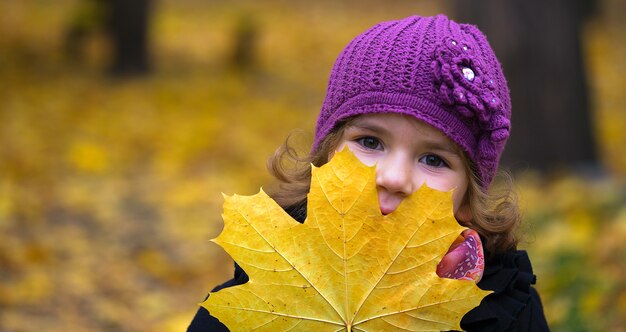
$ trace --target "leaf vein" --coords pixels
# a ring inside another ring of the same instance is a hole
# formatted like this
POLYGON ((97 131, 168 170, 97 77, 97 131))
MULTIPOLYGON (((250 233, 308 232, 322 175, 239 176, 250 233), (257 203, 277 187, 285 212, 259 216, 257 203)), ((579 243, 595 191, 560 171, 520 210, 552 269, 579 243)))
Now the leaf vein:
POLYGON ((287 314, 278 312, 274 312, 266 310, 256 309, 243 307, 239 307, 220 305, 215 305, 214 303, 213 307, 220 308, 246 311, 263 313, 283 317, 305 320, 334 324, 334 325, 345 326, 341 323, 329 320, 313 317, 300 316, 287 314))
POLYGON ((397 259, 408 245, 415 235, 421 228, 424 223, 433 213, 441 204, 440 202, 437 206, 432 209, 428 215, 424 217, 422 221, 416 228, 413 233, 408 239, 407 242, 402 249, 397 252, 395 257, 391 260, 389 264, 385 269, 384 273, 381 274, 380 278, 376 281, 368 292, 367 296, 365 296, 363 300, 359 305, 357 311, 354 316, 355 319, 360 311, 360 310, 367 301, 373 292, 373 291, 387 274, 391 267, 393 266, 397 259))
MULTIPOLYGON (((274 251, 282 258, 290 265, 291 265, 296 272, 301 275, 303 279, 307 281, 311 286, 335 311, 343 321, 343 318, 337 309, 333 305, 315 285, 311 281, 307 279, 305 275, 292 264, 283 254, 276 250, 274 251)), ((268 245, 275 249, 271 242, 259 231, 241 211, 237 210, 237 211, 259 235, 268 245)), ((269 201, 265 200, 265 210, 269 212, 268 203, 269 201)), ((266 213, 269 214, 271 213, 266 213)))

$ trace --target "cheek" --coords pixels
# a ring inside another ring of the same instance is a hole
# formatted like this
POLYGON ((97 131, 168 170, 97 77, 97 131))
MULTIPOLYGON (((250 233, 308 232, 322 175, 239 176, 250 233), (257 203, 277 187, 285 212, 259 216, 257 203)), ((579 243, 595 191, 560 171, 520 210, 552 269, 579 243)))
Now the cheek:
MULTIPOLYGON (((328 155, 328 161, 330 161, 335 154, 335 153, 340 152, 345 149, 345 148, 348 144, 349 143, 344 140, 340 141, 335 149, 330 151, 328 155)), ((350 150, 352 150, 351 148, 350 150)))
POLYGON ((439 177, 430 177, 425 180, 428 186, 434 189, 447 192, 448 191, 453 190, 453 196, 452 194, 453 204, 453 209, 456 213, 458 209, 462 205, 467 188, 466 182, 460 179, 455 176, 450 177, 444 176, 439 177))
POLYGON ((461 190, 461 188, 458 188, 454 190, 453 195, 453 209, 454 213, 456 213, 463 202, 465 194, 465 190, 461 190))
MULTIPOLYGON (((456 183, 445 174, 440 174, 434 175, 430 174, 426 174, 425 179, 426 184, 430 187, 437 190, 446 192, 457 188, 456 183)), ((457 190, 456 189, 453 198, 456 194, 457 190)), ((427 173, 428 171, 423 172, 427 173)))
POLYGON ((454 212, 456 213, 461 205, 464 203, 465 198, 468 187, 468 185, 466 181, 459 181, 459 182, 454 190, 453 195, 453 200, 454 212))
POLYGON ((342 151, 345 147, 346 147, 347 143, 346 141, 342 140, 338 145, 335 150, 336 151, 331 151, 331 156, 335 154, 334 153, 342 151))

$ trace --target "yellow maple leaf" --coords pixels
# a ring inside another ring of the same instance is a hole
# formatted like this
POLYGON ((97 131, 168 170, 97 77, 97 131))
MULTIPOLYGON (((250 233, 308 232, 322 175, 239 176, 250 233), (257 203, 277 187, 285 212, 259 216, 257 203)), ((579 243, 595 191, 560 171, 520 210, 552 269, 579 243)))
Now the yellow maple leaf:
POLYGON ((481 290, 471 281, 439 278, 435 268, 452 243, 464 229, 456 221, 452 213, 451 192, 440 192, 424 186, 403 201, 394 213, 382 215, 379 209, 375 181, 375 169, 364 165, 346 150, 336 154, 328 164, 313 170, 306 222, 301 224, 294 220, 262 190, 257 195, 224 197, 224 230, 214 241, 225 249, 249 276, 249 282, 212 293, 202 305, 233 331, 285 331, 289 330, 316 331, 435 331, 459 329, 462 316, 478 304, 489 292, 481 290))

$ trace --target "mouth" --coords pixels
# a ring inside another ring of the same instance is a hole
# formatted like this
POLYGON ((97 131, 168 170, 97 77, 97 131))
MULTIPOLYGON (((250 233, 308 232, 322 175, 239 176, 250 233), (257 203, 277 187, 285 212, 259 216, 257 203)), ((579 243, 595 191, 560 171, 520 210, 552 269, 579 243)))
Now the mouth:
POLYGON ((484 270, 484 254, 481 240, 477 232, 471 229, 465 229, 454 242, 437 267, 437 273, 439 277, 460 280, 470 280, 478 283, 482 277, 484 270))

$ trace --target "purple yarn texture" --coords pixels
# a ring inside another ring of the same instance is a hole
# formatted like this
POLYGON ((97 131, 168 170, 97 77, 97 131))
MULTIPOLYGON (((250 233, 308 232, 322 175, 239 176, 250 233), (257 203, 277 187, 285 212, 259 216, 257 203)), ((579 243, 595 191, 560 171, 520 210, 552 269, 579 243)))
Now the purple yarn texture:
POLYGON ((317 121, 313 151, 317 149, 322 140, 343 120, 356 115, 376 113, 397 113, 409 115, 440 130, 463 150, 475 165, 484 188, 488 188, 498 167, 499 160, 510 131, 511 104, 508 87, 500 65, 485 36, 473 25, 456 23, 442 14, 432 17, 411 16, 400 20, 383 22, 369 29, 351 41, 337 58, 330 75, 326 96, 317 121))

